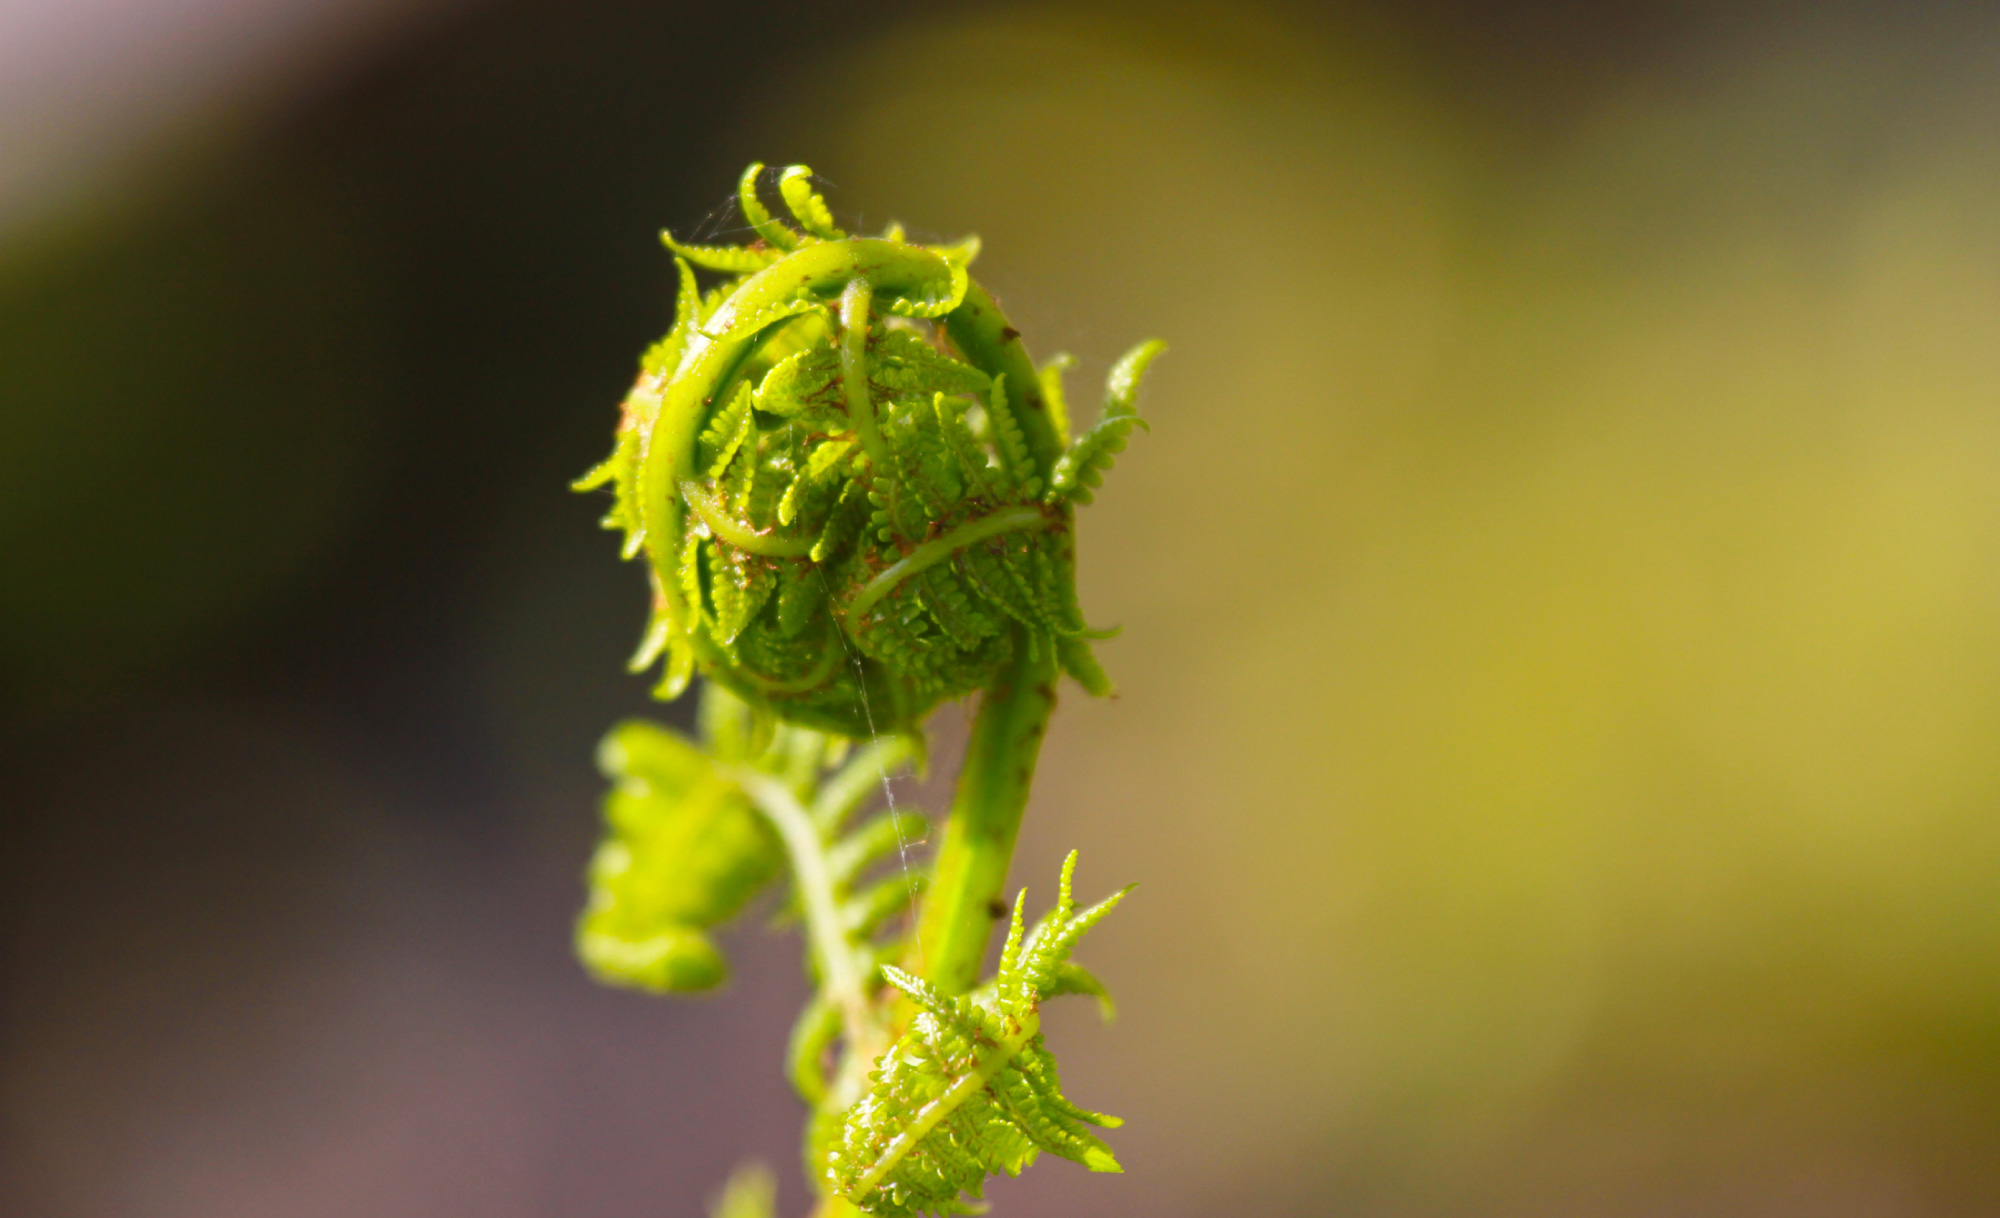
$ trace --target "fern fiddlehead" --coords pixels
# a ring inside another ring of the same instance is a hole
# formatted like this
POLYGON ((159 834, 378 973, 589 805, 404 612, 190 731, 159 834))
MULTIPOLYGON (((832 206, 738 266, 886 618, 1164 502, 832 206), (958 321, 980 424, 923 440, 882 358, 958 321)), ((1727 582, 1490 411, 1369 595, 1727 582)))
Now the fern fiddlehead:
POLYGON ((1138 383, 1163 344, 1146 342, 1114 366, 1101 419, 1072 439, 1058 358, 1037 369, 995 301, 968 273, 979 243, 912 244, 897 226, 877 238, 843 233, 802 165, 776 175, 785 220, 765 204, 763 167, 753 165, 739 183, 738 204, 755 239, 745 245, 691 245, 665 235, 681 285, 672 329, 644 355, 609 458, 576 486, 613 492, 606 526, 623 531, 625 557, 646 559, 653 609, 633 669, 663 668, 656 696, 677 698, 697 672, 705 678, 699 743, 647 724, 624 724, 608 738, 599 759, 613 785, 577 948, 600 979, 655 990, 701 990, 721 982, 727 965, 707 933, 782 873, 805 928, 816 994, 792 1035, 790 1077, 812 1111, 805 1154, 826 1212, 957 1213, 992 1172, 1018 1172, 1043 1149, 1109 1171, 1117 1161, 1083 1126, 1116 1123, 1068 1103, 1039 1034, 1039 1002, 1068 992, 1105 996, 1097 979, 1067 958, 1076 938, 1124 895, 1076 913, 1066 863, 1056 910, 1024 939, 1018 903, 998 976, 976 985, 1060 672, 1096 695, 1110 692, 1075 596, 1073 521, 1136 426, 1138 383), (923 719, 939 702, 978 693, 981 702, 941 842, 927 873, 869 875, 926 830, 921 819, 889 810, 852 829, 848 822, 897 768, 921 761, 923 719), (704 294, 696 270, 721 278, 704 294))

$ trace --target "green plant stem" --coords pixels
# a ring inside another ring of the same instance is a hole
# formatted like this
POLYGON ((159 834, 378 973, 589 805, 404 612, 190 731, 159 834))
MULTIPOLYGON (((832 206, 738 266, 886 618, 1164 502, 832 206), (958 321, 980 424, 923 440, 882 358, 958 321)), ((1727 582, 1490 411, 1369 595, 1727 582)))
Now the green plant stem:
POLYGON ((945 319, 947 334, 963 356, 988 375, 1005 375, 1008 405, 1023 432, 1039 474, 1046 481, 1064 448, 1044 395, 1037 370, 1018 335, 989 293, 975 281, 969 284, 963 301, 945 319))
POLYGON ((812 816, 780 781, 743 766, 732 775, 771 824, 787 849, 814 954, 818 959, 827 999, 840 1011, 849 1044, 864 1043, 868 1040, 868 999, 860 964, 841 930, 840 913, 812 816))
POLYGON ((1046 725, 1054 705, 1057 662, 1053 647, 1047 639, 1033 640, 1025 628, 1014 627, 1014 659, 983 694, 919 921, 914 961, 921 976, 946 994, 961 994, 975 987, 992 929, 1006 913, 1002 893, 1046 725))
POLYGON ((873 289, 865 275, 855 275, 842 294, 839 313, 842 329, 839 351, 844 393, 851 423, 874 469, 882 473, 890 469, 888 450, 877 426, 867 379, 866 351, 873 289))
MULTIPOLYGON (((911 969, 946 994, 961 994, 976 986, 987 945, 1006 908, 1002 895, 1042 740, 1054 704, 1057 658, 1051 640, 1032 640, 1029 630, 1014 626, 1014 660, 983 693, 927 893, 919 915, 911 969)), ((994 299, 974 280, 957 308, 945 318, 947 333, 962 355, 988 375, 1006 375, 1008 403, 1027 441, 1035 471, 1046 481, 1063 450, 1031 357, 994 299)))

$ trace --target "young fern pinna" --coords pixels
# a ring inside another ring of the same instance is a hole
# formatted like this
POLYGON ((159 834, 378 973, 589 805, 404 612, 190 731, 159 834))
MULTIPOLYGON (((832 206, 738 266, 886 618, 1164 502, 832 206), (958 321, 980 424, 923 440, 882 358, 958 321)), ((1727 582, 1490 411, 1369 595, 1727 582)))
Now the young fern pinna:
MULTIPOLYGON (((1095 977, 1068 958, 1075 941, 1124 895, 1075 911, 1066 861, 1054 911, 1025 936, 1018 898, 997 976, 978 982, 1059 672, 1098 696, 1110 692, 1074 592, 1074 506, 1087 503, 1136 425, 1138 383, 1163 344, 1145 342, 1115 365, 1099 422, 1072 438, 1061 382, 1066 356, 1037 369, 999 307, 967 272, 979 244, 917 245, 894 226, 877 238, 843 234, 803 165, 775 176, 787 222, 766 205, 764 167, 752 166, 739 184, 748 245, 695 246, 665 236, 681 283, 673 329, 645 354, 609 459, 577 484, 614 493, 606 526, 624 531, 626 558, 645 557, 653 608, 633 669, 663 668, 656 696, 672 700, 703 676, 699 742, 652 724, 625 723, 608 736, 599 759, 613 785, 578 936, 579 956, 601 980, 658 991, 700 991, 723 981, 728 965, 707 932, 782 875, 790 877, 788 910, 803 921, 815 994, 791 1036, 789 1076, 810 1110, 804 1157, 824 1214, 969 1213, 989 1174, 1019 1172, 1043 1150, 1103 1171, 1120 1170, 1109 1148, 1087 1128, 1118 1123, 1066 1100, 1040 1032, 1039 1003, 1072 992, 1109 1000, 1095 977), (923 763, 923 721, 939 702, 978 693, 979 705, 949 816, 930 866, 911 872, 906 850, 928 832, 922 818, 893 810, 854 822, 894 772, 923 763), (704 294, 696 271, 721 276, 704 294)), ((764 1209, 769 1188, 752 1180, 729 1193, 730 1212, 764 1209)))

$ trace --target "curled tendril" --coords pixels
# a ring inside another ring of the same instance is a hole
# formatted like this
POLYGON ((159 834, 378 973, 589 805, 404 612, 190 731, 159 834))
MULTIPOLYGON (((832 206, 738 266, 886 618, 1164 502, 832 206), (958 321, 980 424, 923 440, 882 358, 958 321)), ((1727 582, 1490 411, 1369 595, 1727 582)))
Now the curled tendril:
POLYGON ((789 224, 765 205, 763 166, 753 164, 740 182, 741 209, 756 238, 746 246, 693 246, 666 236, 682 285, 673 329, 649 351, 625 403, 614 454, 577 487, 613 486, 616 498, 605 525, 625 530, 627 556, 647 556, 654 612, 634 669, 665 661, 659 696, 677 697, 697 668, 765 714, 853 737, 914 726, 933 705, 985 686, 1020 648, 1047 648, 1092 693, 1110 688, 1090 651, 1074 588, 1072 521, 1136 423, 1137 378, 1162 345, 1144 343, 1115 368, 1103 421, 1071 442, 1059 380, 1066 356, 1037 370, 1003 314, 967 271, 979 244, 916 245, 894 226, 880 238, 844 235, 804 166, 785 168, 775 182, 789 224), (725 277, 707 295, 698 291, 695 269, 725 277))

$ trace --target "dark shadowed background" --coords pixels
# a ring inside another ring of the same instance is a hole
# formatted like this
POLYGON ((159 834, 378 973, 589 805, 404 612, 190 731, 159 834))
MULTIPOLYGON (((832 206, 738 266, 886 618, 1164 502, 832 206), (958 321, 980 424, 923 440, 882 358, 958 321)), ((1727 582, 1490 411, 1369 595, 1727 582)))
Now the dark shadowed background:
POLYGON ((1051 1020, 1073 1095, 1124 1117, 1121 1178, 1051 1162, 992 1190, 1002 1215, 1993 1215, 2000 1194, 2000 9, 1963 4, 1432 1, 1354 6, 404 0, 13 0, 0 14, 0 1002, 0 1213, 23 1218, 693 1217, 739 1160, 775 1164, 788 1216, 806 1205, 780 1048, 804 991, 795 943, 751 920, 731 938, 737 979, 720 997, 682 1003, 594 987, 568 954, 599 790, 592 745, 615 718, 658 709, 622 667, 643 617, 643 583, 567 482, 602 455, 639 351, 671 318, 672 271, 654 233, 714 234, 747 161, 813 164, 847 222, 986 238, 980 269, 1041 354, 1076 352, 1073 402, 1139 337, 1168 337, 1139 437, 1082 523, 1084 605, 1126 632, 1101 652, 1124 696, 1064 700, 1015 874, 1034 884, 1079 845, 1087 891, 1142 882, 1089 952, 1124 1004, 1108 1029, 1079 1007, 1051 1020))

